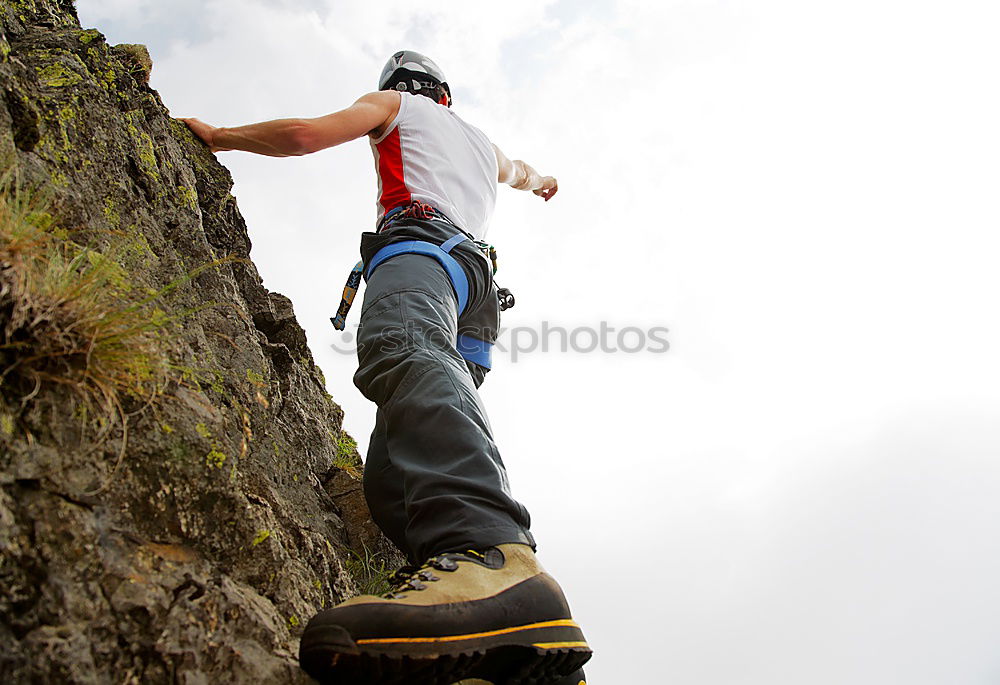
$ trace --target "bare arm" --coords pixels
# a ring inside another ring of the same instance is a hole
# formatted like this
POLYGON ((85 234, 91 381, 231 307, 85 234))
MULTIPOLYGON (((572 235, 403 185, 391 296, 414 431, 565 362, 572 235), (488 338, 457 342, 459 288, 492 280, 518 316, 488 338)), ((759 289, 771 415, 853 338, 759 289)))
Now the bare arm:
POLYGON ((558 192, 558 184, 555 178, 550 176, 542 176, 529 165, 521 160, 511 160, 494 144, 498 165, 498 182, 507 184, 518 190, 529 190, 542 197, 547 201, 558 192))
POLYGON ((273 120, 232 128, 217 128, 194 118, 181 119, 213 151, 241 150, 276 157, 299 156, 344 143, 372 132, 379 132, 394 119, 399 108, 400 96, 396 91, 368 93, 346 109, 324 116, 310 119, 296 118, 273 120))

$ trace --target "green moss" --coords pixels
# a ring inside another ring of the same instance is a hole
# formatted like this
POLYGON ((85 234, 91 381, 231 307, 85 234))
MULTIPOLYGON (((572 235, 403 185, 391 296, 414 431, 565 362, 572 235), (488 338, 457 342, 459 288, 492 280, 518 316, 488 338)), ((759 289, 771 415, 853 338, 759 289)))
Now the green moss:
POLYGON ((13 417, 7 414, 2 414, 0 417, 0 433, 9 438, 13 436, 15 428, 14 420, 13 417))
POLYGON ((156 256, 150 245, 146 236, 133 225, 130 227, 129 234, 132 238, 126 245, 127 249, 133 256, 140 257, 147 261, 152 257, 156 256))
POLYGON ((73 97, 70 103, 65 103, 57 108, 50 108, 40 135, 38 142, 37 150, 56 164, 50 166, 53 182, 60 186, 68 185, 68 181, 61 169, 71 169, 76 166, 75 161, 71 156, 76 151, 74 131, 79 114, 79 98, 73 97))
POLYGON ((300 621, 298 617, 294 615, 291 615, 288 620, 291 627, 296 627, 300 625, 300 621))
POLYGON ((175 432, 175 430, 168 422, 164 422, 159 426, 163 432, 167 434, 171 434, 175 432))
MULTIPOLYGON (((115 85, 117 77, 116 71, 108 64, 108 68, 103 71, 98 71, 96 66, 91 72, 104 88, 115 95, 119 94, 115 85)), ((104 54, 95 47, 89 47, 87 53, 94 65, 107 64, 104 54)))
POLYGON ((343 468, 357 465, 355 455, 357 447, 357 442, 350 436, 346 433, 342 432, 335 440, 336 453, 335 454, 334 465, 343 468))
POLYGON ((184 205, 197 212, 198 206, 198 197, 196 192, 192 189, 182 185, 177 186, 178 193, 184 205))
POLYGON ((142 170, 159 184, 160 176, 152 138, 138 127, 136 123, 146 124, 145 117, 141 111, 126 112, 127 127, 132 137, 142 170))
POLYGON ((201 386, 198 377, 198 370, 191 367, 180 365, 178 365, 173 368, 180 373, 181 380, 186 383, 192 383, 196 389, 201 390, 201 386))
POLYGON ((42 67, 36 69, 41 82, 50 87, 60 88, 74 85, 82 81, 83 77, 79 74, 58 62, 54 62, 42 67))
POLYGON ((251 546, 256 547, 270 537, 271 534, 269 530, 264 529, 259 531, 258 532, 252 541, 251 546))
POLYGON ((184 122, 174 118, 168 119, 168 123, 172 131, 173 137, 181 139, 193 137, 193 134, 184 122))
POLYGON ((179 365, 172 368, 181 373, 181 379, 186 382, 192 383, 199 391, 203 391, 202 384, 206 383, 213 389, 221 390, 223 373, 219 370, 214 368, 194 367, 179 365))
POLYGON ((226 461, 227 457, 224 453, 214 448, 206 455, 205 461, 207 466, 221 469, 226 461))
POLYGON ((95 29, 82 30, 78 35, 78 40, 84 44, 88 44, 95 40, 100 39, 103 35, 95 29))
MULTIPOLYGON (((43 231, 49 231, 53 227, 55 220, 51 214, 45 211, 35 210, 26 215, 25 220, 28 223, 43 231)), ((59 237, 63 236, 55 236, 59 237)))
POLYGON ((37 149, 57 165, 52 167, 51 175, 53 182, 58 184, 57 177, 66 178, 65 174, 58 168, 67 168, 71 163, 68 152, 71 148, 67 132, 64 126, 58 126, 58 133, 52 130, 56 127, 51 127, 41 135, 37 149))
POLYGON ((204 423, 200 422, 195 425, 196 432, 202 437, 206 439, 211 438, 211 432, 204 423))
POLYGON ((159 180, 159 175, 155 153, 152 138, 144 132, 140 132, 139 136, 141 141, 141 144, 138 150, 140 161, 149 173, 159 180))
POLYGON ((114 199, 110 197, 106 197, 104 203, 102 211, 104 216, 110 225, 114 228, 118 228, 120 224, 120 217, 114 199))
POLYGON ((251 369, 247 369, 246 374, 248 381, 256 386, 261 387, 265 387, 265 380, 263 376, 259 373, 251 369))

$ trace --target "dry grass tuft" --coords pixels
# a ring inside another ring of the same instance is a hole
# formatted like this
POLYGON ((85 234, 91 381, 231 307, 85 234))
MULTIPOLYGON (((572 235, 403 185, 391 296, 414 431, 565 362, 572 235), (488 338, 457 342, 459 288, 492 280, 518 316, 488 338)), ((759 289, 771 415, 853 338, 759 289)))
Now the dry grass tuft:
POLYGON ((230 259, 204 265, 154 293, 132 283, 130 275, 120 263, 115 250, 123 254, 127 235, 111 235, 111 246, 101 251, 74 242, 69 233, 57 226, 40 194, 19 188, 11 172, 0 175, 0 398, 16 412, 22 411, 44 390, 63 390, 78 400, 79 414, 100 428, 102 441, 112 426, 120 424, 123 434, 119 465, 127 443, 128 405, 147 407, 160 399, 173 375, 165 334, 173 322, 191 314, 190 310, 170 315, 155 305, 166 293, 204 271, 230 259))
POLYGON ((123 417, 122 400, 125 395, 149 402, 159 394, 167 381, 168 363, 159 337, 170 317, 151 305, 155 297, 137 297, 122 266, 113 257, 73 242, 66 232, 57 228, 43 203, 11 182, 9 173, 0 183, 0 390, 9 401, 24 406, 46 386, 59 386, 76 395, 100 415, 116 414, 123 417))

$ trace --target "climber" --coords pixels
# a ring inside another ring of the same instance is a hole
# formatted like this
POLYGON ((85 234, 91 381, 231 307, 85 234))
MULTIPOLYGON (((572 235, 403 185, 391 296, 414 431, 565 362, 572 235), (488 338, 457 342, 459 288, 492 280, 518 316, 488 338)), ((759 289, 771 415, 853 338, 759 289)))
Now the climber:
POLYGON ((511 161, 480 131, 453 112, 451 90, 439 67, 418 52, 395 53, 382 70, 378 91, 363 96, 347 109, 314 119, 282 119, 232 128, 216 128, 193 118, 183 120, 213 151, 242 150, 272 156, 304 155, 368 135, 374 155, 379 187, 377 230, 362 234, 361 255, 367 285, 358 330, 358 368, 353 382, 378 408, 365 466, 364 491, 375 522, 414 564, 397 572, 395 589, 381 597, 358 596, 317 614, 308 624, 301 639, 300 663, 310 675, 325 682, 449 682, 476 677, 495 682, 583 682, 581 667, 591 653, 558 585, 537 563, 527 510, 511 496, 505 471, 477 390, 490 367, 490 352, 499 329, 499 303, 484 240, 500 182, 550 200, 559 189, 555 178, 541 175, 521 160, 511 161))

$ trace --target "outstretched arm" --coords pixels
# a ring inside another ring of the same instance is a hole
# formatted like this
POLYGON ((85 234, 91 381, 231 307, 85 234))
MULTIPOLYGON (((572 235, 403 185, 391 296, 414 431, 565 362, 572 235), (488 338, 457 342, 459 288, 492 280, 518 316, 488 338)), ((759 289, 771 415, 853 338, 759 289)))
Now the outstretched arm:
POLYGON ((399 108, 400 95, 393 91, 368 93, 346 109, 321 117, 308 119, 298 118, 274 120, 232 128, 217 128, 194 118, 181 119, 213 151, 241 150, 276 157, 298 156, 311 153, 355 139, 372 132, 378 132, 393 121, 399 108))
POLYGON ((555 178, 550 176, 541 176, 529 165, 521 160, 509 160, 498 147, 494 145, 499 170, 498 181, 519 190, 529 190, 542 197, 547 201, 553 197, 558 190, 558 184, 555 178))

